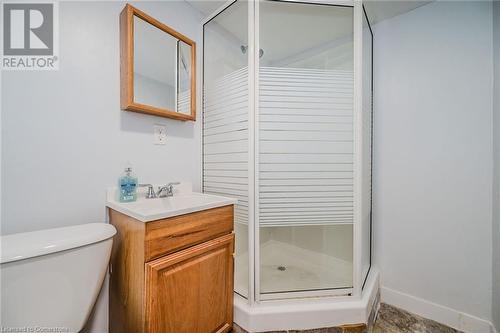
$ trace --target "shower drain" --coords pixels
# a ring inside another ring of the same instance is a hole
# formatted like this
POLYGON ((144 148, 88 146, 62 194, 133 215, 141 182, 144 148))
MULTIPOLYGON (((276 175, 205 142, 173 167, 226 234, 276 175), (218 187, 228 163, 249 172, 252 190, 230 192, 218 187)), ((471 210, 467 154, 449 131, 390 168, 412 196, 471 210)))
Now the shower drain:
POLYGON ((286 269, 286 267, 284 266, 279 266, 276 268, 280 271, 285 271, 286 269))

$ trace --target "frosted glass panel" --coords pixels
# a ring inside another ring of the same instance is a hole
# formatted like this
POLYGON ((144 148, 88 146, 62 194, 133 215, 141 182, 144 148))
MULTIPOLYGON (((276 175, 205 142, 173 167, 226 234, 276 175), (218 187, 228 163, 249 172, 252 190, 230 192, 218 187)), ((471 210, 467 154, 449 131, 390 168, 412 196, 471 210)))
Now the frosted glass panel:
POLYGON ((353 8, 349 7, 272 1, 262 1, 260 5, 260 50, 258 127, 258 219, 260 230, 260 286, 262 294, 346 288, 352 287, 353 207, 353 8))
POLYGON ((316 225, 353 223, 353 98, 352 94, 353 80, 353 71, 337 70, 322 70, 303 68, 260 67, 260 187, 260 226, 316 225), (287 201, 293 197, 293 202, 287 201))
POLYGON ((249 112, 248 105, 248 55, 242 52, 242 46, 247 45, 248 4, 244 1, 237 1, 227 8, 204 26, 203 119, 203 186, 204 192, 237 198, 238 202, 235 208, 235 291, 244 297, 248 296, 248 193, 249 134, 248 127, 249 112))

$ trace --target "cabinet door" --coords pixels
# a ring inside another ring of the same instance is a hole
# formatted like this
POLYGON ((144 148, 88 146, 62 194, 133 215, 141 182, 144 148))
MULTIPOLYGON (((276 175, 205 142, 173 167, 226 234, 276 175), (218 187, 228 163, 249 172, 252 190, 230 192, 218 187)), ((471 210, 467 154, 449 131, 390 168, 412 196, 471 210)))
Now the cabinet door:
POLYGON ((146 264, 146 328, 148 333, 218 333, 227 332, 231 329, 233 320, 233 266, 234 234, 229 234, 173 254, 158 259, 146 264))

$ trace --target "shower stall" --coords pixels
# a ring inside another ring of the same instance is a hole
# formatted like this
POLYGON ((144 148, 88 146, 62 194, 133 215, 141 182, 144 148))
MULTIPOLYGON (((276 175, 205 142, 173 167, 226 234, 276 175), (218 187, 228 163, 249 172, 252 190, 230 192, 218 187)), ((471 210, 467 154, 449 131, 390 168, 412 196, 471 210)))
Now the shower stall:
POLYGON ((239 200, 235 208, 235 321, 249 331, 326 327, 351 323, 366 323, 377 292, 378 273, 371 266, 372 205, 371 194, 372 146, 372 54, 373 36, 362 1, 305 1, 265 0, 257 1, 237 0, 228 2, 206 20, 203 29, 203 192, 235 197, 239 200))

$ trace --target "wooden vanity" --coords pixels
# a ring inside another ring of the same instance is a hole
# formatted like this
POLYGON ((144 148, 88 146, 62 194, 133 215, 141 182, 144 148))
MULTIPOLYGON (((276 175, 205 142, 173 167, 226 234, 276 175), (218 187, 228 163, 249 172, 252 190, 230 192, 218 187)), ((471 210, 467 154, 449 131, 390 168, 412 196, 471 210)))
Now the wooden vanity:
POLYGON ((233 204, 147 222, 140 221, 116 210, 109 208, 110 223, 116 227, 117 233, 114 239, 110 268, 110 314, 109 325, 111 333, 219 333, 231 331, 233 321, 233 264, 234 242, 233 225, 234 211, 233 204))

